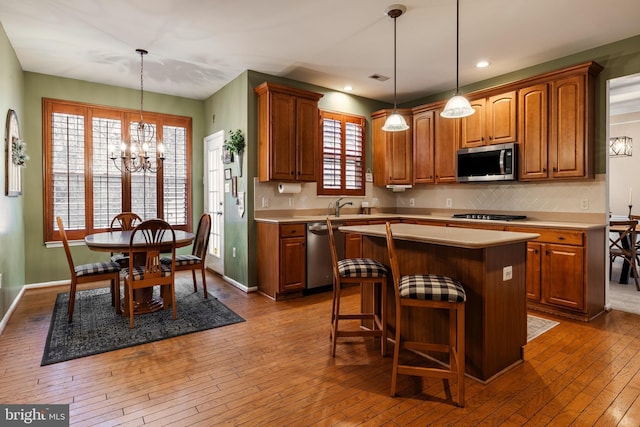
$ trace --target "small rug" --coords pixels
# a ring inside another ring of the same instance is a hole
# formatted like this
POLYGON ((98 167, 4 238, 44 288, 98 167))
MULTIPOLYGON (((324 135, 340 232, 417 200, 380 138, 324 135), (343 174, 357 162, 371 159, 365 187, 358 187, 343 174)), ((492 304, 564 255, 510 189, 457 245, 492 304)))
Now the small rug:
POLYGON ((70 325, 67 321, 67 308, 69 293, 58 293, 52 316, 41 365, 42 366, 137 345, 232 324, 245 320, 211 295, 205 300, 201 290, 194 294, 191 282, 180 285, 177 280, 176 292, 177 319, 173 321, 171 309, 135 316, 135 329, 129 329, 129 317, 117 314, 111 304, 110 292, 108 288, 85 290, 77 292, 73 321, 70 325))
POLYGON ((559 324, 559 322, 538 317, 529 315, 527 317, 527 342, 531 341, 559 324))

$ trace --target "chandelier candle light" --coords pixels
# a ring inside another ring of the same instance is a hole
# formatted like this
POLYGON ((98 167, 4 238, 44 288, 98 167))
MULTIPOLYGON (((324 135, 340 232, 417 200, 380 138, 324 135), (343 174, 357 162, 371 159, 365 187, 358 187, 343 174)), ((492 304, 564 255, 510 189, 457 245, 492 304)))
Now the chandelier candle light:
POLYGON ((135 49, 140 55, 141 62, 140 73, 140 121, 135 124, 135 132, 131 131, 130 140, 122 142, 120 149, 120 157, 116 156, 112 147, 110 157, 117 169, 122 171, 122 167, 128 172, 136 172, 140 171, 154 173, 160 170, 165 159, 164 154, 164 147, 162 143, 158 141, 155 158, 150 157, 149 152, 155 140, 155 130, 153 126, 143 121, 143 102, 144 98, 143 83, 143 56, 149 53, 143 49, 135 49))

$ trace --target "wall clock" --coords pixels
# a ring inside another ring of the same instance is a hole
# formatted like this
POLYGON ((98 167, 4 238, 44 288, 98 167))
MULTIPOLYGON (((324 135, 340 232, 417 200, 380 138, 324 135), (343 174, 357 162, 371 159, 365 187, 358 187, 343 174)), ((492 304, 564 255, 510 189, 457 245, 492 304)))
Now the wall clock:
POLYGON ((5 191, 7 196, 15 197, 22 194, 21 171, 27 156, 24 152, 24 143, 20 136, 19 124, 17 115, 15 111, 10 109, 7 114, 5 144, 5 159, 6 163, 5 174, 5 191))

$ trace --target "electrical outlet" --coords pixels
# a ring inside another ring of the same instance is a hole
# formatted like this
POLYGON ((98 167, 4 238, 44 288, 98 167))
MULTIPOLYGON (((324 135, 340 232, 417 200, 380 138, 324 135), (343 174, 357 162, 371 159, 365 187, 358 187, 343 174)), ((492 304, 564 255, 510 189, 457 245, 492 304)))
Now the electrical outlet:
POLYGON ((378 198, 372 198, 372 205, 373 207, 378 206, 379 200, 378 198))
POLYGON ((294 205, 294 199, 293 197, 289 197, 288 199, 288 203, 289 207, 293 207, 294 205))
POLYGON ((235 259, 236 255, 236 247, 233 247, 232 250, 232 257, 234 257, 235 259))
POLYGON ((503 281, 507 281, 512 279, 513 275, 512 266, 506 266, 504 267, 503 268, 503 281))
POLYGON ((261 203, 263 208, 268 208, 269 206, 269 198, 265 197, 262 197, 261 203))
POLYGON ((585 198, 581 200, 581 209, 584 210, 588 210, 589 208, 589 200, 586 198, 585 198))
POLYGON ((2 273, 0 273, 0 290, 2 287, 2 273))
POLYGON ((446 201, 446 207, 451 208, 452 206, 452 200, 451 198, 447 198, 446 201))
POLYGON ((409 201, 409 206, 414 207, 415 205, 415 200, 414 198, 410 198, 409 201))

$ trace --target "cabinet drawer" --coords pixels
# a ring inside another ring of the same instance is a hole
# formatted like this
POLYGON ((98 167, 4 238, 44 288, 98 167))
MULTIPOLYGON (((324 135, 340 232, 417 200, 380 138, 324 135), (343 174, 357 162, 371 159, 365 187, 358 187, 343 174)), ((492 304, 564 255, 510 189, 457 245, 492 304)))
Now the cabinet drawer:
POLYGON ((584 233, 580 231, 544 229, 540 228, 530 228, 508 227, 506 231, 533 233, 541 234, 539 237, 533 241, 539 242, 563 244, 581 246, 584 244, 584 233))
POLYGON ((280 226, 280 238, 293 237, 300 237, 305 236, 306 228, 305 224, 284 224, 280 226))

